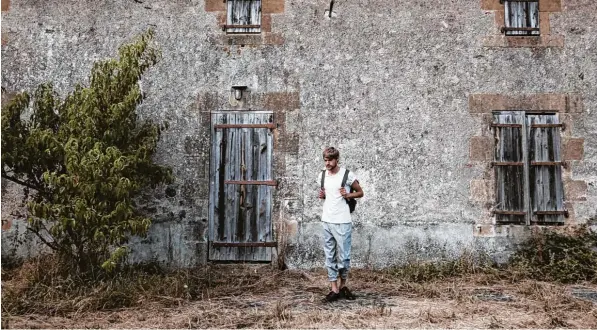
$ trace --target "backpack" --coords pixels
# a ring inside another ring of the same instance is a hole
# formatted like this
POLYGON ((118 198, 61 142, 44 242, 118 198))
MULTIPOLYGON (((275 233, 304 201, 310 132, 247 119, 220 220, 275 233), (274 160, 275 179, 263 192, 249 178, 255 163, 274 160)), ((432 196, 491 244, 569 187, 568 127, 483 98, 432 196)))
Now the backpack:
MULTIPOLYGON (((355 198, 348 198, 350 199, 345 199, 349 207, 350 213, 353 213, 356 207, 357 201, 355 198)), ((349 171, 350 170, 346 169, 342 180, 341 187, 344 187, 346 184, 349 172, 349 171)), ((324 188, 325 174, 326 170, 322 170, 321 184, 321 186, 322 190, 324 188)), ((351 186, 350 191, 350 193, 354 192, 354 191, 351 186)))

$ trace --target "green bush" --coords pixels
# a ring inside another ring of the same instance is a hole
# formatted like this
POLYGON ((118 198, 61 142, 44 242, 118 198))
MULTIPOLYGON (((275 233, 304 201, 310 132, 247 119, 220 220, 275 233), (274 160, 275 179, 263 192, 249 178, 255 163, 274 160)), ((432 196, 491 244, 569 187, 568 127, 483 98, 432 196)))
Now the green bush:
POLYGON ((92 68, 88 87, 78 85, 62 100, 49 83, 38 87, 32 99, 26 92, 17 95, 14 100, 2 109, 2 177, 24 186, 29 217, 27 228, 56 253, 62 263, 80 271, 88 271, 101 265, 109 271, 127 254, 123 247, 130 235, 145 235, 152 221, 136 209, 133 199, 143 189, 172 181, 171 169, 155 164, 152 159, 162 130, 166 127, 148 121, 139 122, 136 110, 144 98, 139 85, 140 77, 159 60, 159 51, 152 45, 153 33, 149 30, 134 41, 119 48, 119 58, 96 62, 92 68))

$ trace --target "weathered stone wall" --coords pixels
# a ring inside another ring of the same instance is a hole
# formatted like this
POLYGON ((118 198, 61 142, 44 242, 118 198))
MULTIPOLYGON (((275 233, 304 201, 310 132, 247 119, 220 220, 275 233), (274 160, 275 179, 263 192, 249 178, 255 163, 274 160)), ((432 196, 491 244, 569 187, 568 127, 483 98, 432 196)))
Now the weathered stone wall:
MULTIPOLYGON (((280 184, 274 196, 274 221, 284 227, 287 262, 292 266, 307 267, 322 265, 319 222, 321 203, 316 197, 316 175, 322 167, 321 150, 329 144, 341 149, 341 164, 356 172, 366 193, 354 215, 353 262, 360 266, 384 266, 415 257, 454 256, 466 248, 492 252, 498 259, 512 250, 512 245, 528 231, 524 226, 496 226, 491 216, 492 184, 487 151, 492 142, 486 115, 497 104, 505 109, 563 102, 560 113, 569 124, 564 149, 571 164, 566 176, 568 204, 573 211, 567 223, 584 223, 597 214, 597 20, 597 2, 591 0, 543 1, 541 41, 510 42, 499 35, 500 9, 498 0, 412 1, 335 1, 332 18, 325 15, 329 1, 263 0, 264 33, 257 36, 228 36, 221 30, 225 10, 222 0, 135 1, 131 0, 105 1, 13 0, 2 8, 2 87, 8 92, 31 90, 39 83, 52 80, 59 90, 66 92, 77 82, 84 82, 94 61, 115 55, 118 46, 151 26, 163 51, 163 60, 145 76, 142 87, 149 97, 140 109, 143 117, 170 121, 170 131, 161 143, 158 161, 175 167, 176 183, 145 195, 145 209, 154 215, 155 223, 146 239, 134 241, 133 261, 156 259, 180 267, 206 262, 209 176, 209 112, 235 108, 227 102, 231 85, 247 85, 251 94, 243 108, 274 111, 279 128, 275 131, 274 172, 280 184), (576 102, 571 112, 570 99, 576 102)), ((14 224, 2 232, 4 256, 10 246, 3 243, 22 229, 22 218, 4 212, 11 185, 2 183, 2 220, 14 224)))

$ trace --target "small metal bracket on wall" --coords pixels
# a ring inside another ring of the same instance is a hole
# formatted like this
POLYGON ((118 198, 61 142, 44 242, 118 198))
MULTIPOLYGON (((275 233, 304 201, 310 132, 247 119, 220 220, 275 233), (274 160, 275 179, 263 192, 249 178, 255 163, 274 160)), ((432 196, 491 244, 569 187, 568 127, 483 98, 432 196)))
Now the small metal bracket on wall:
POLYGON ((247 93, 249 93, 248 88, 248 86, 242 85, 232 85, 231 88, 230 92, 229 101, 230 105, 244 107, 246 101, 248 97, 247 98, 247 93))

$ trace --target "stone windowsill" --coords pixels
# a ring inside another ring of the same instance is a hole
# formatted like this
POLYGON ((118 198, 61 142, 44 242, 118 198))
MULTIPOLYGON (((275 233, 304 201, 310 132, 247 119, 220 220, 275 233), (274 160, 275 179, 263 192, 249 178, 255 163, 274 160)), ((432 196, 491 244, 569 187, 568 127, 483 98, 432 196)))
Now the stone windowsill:
POLYGON ((483 47, 499 48, 503 48, 507 47, 512 48, 535 47, 564 47, 564 40, 563 36, 555 35, 527 36, 511 36, 497 35, 495 36, 488 36, 483 39, 483 47))
POLYGON ((217 44, 230 46, 234 45, 243 46, 272 45, 281 45, 284 43, 284 39, 281 34, 277 33, 263 32, 265 33, 247 34, 228 34, 219 36, 214 40, 217 44))

